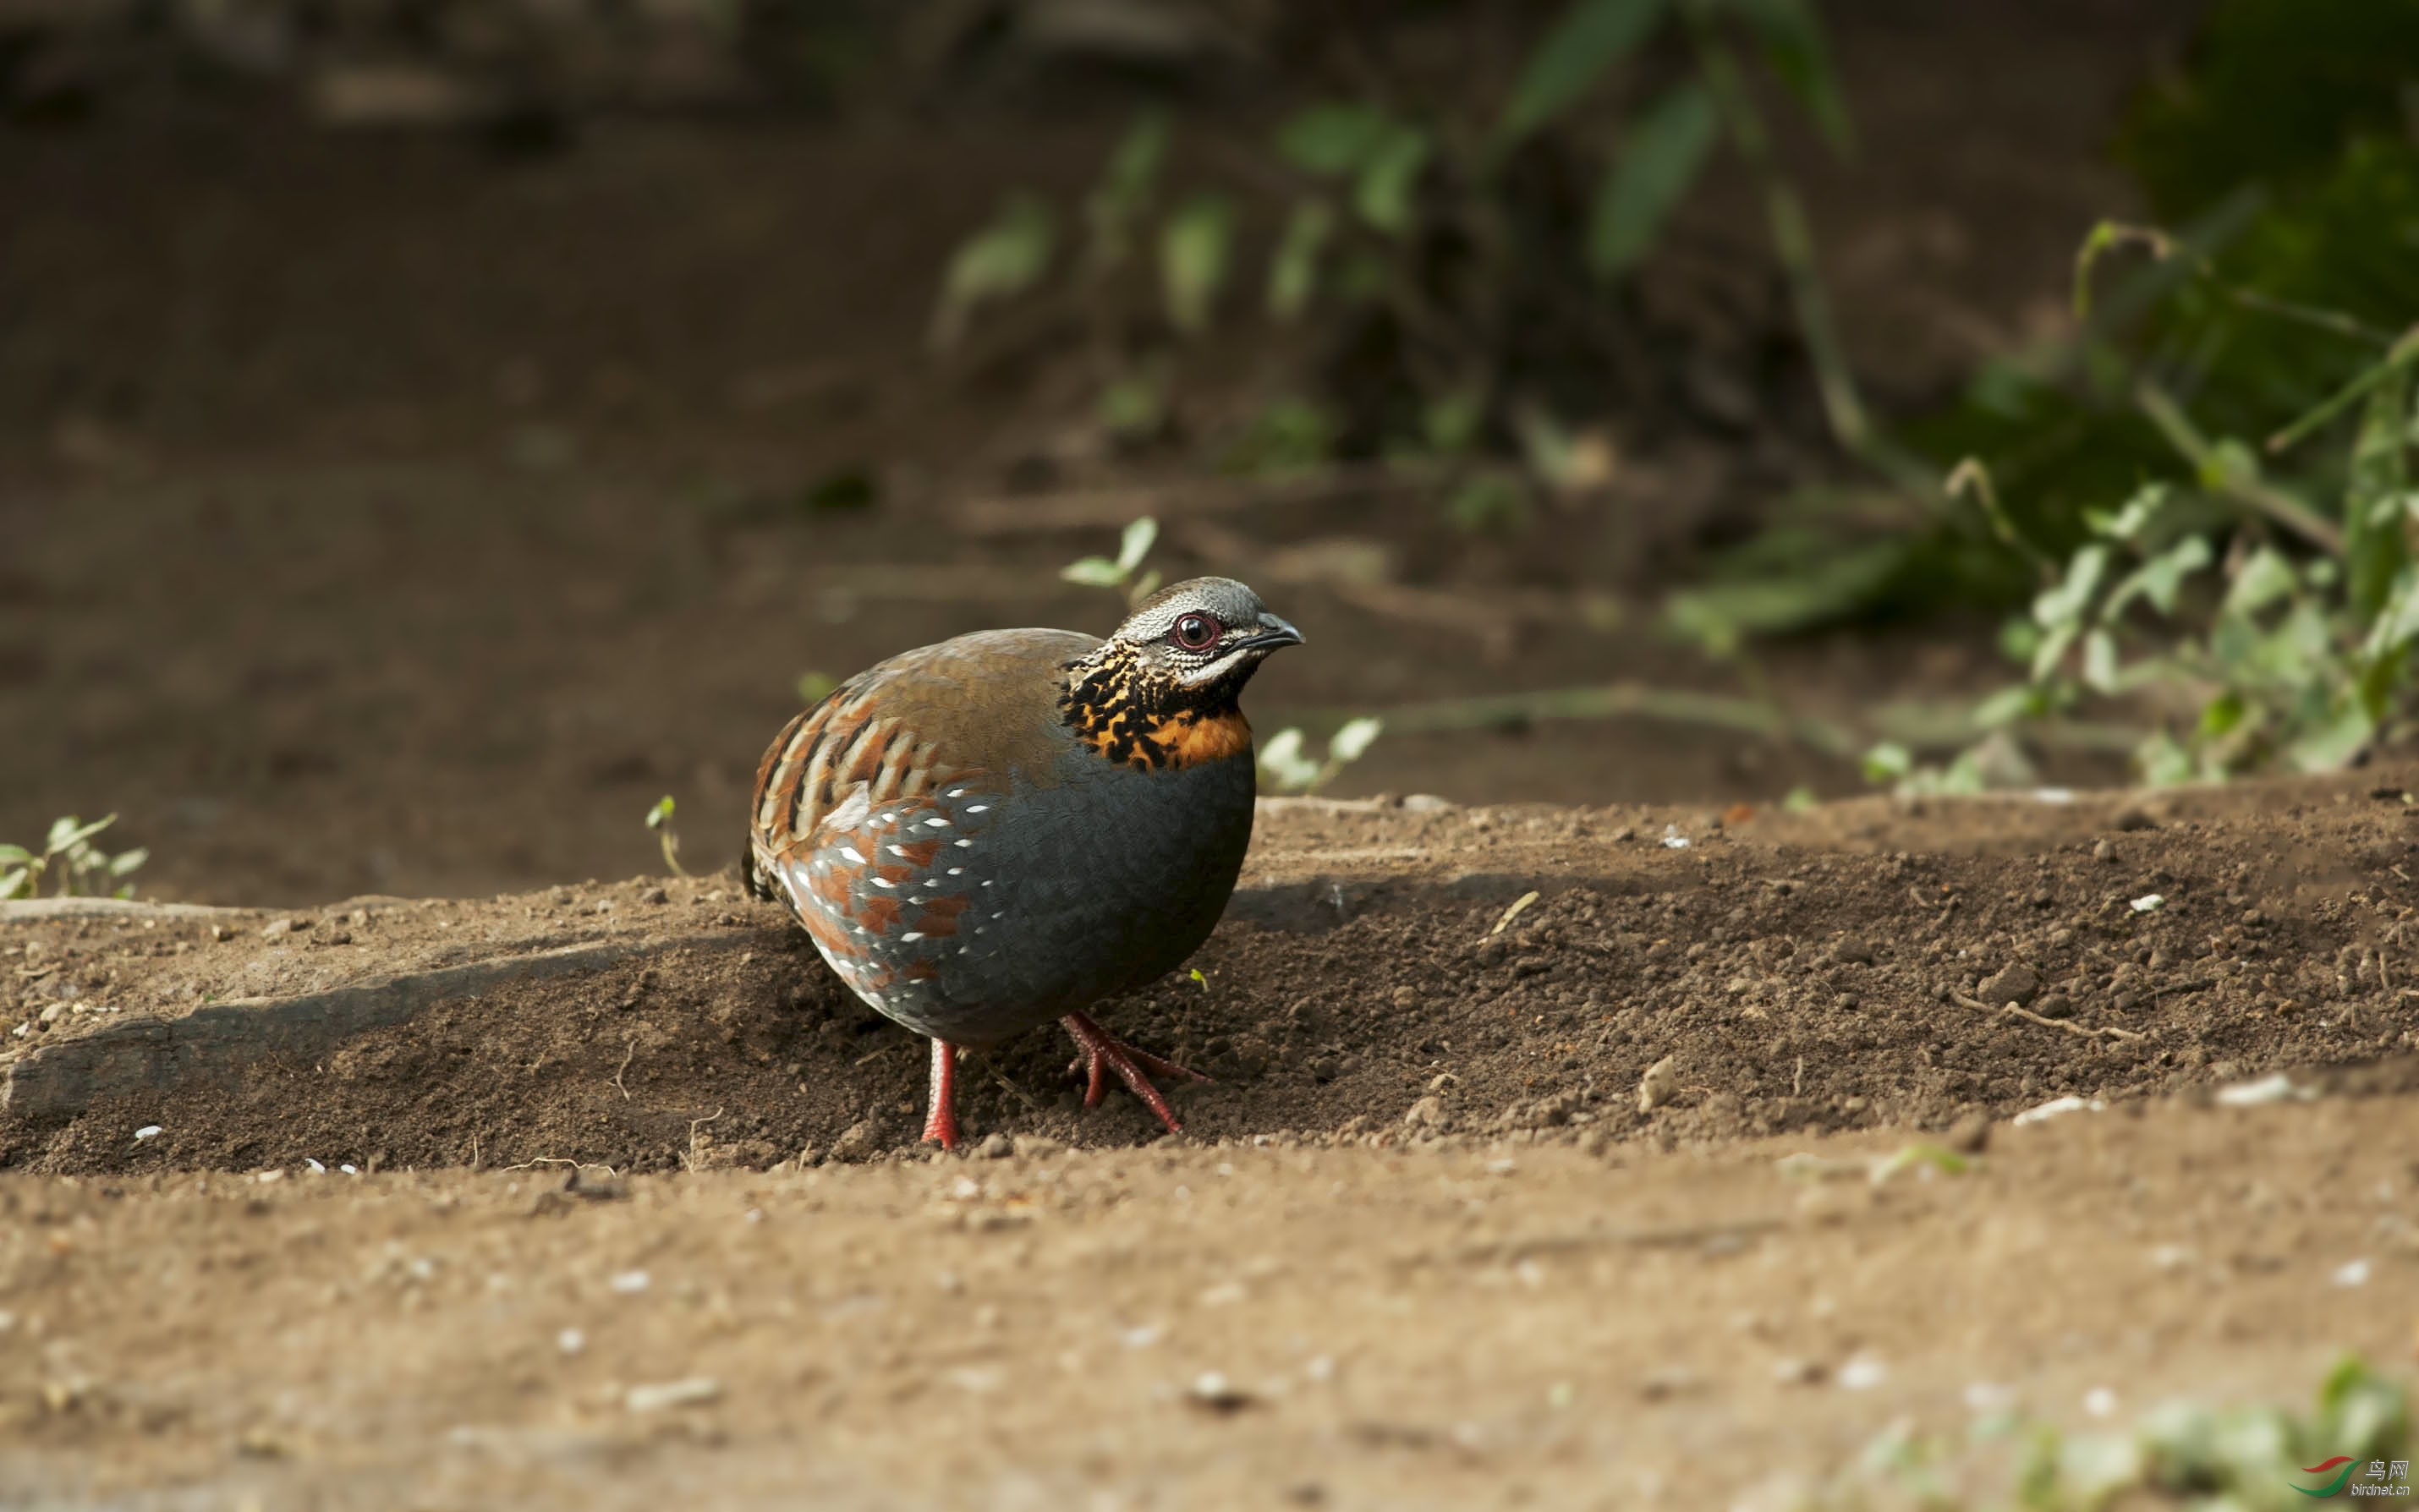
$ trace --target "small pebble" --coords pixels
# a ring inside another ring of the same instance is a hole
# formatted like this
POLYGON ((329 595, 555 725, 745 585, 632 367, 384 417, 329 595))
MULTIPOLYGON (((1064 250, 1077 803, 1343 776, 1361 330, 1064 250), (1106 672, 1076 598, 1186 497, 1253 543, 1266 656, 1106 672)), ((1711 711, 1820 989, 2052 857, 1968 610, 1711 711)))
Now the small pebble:
POLYGON ((140 1127, 134 1133, 133 1138, 138 1141, 146 1141, 159 1136, 164 1132, 162 1126, 154 1124, 140 1127))
POLYGON ((652 1281, 649 1273, 642 1269, 636 1269, 612 1275, 609 1284, 613 1291, 624 1294, 636 1294, 647 1291, 652 1281))
POLYGON ((1838 1376, 1839 1384, 1846 1390, 1868 1390, 1879 1385, 1887 1378, 1887 1368, 1881 1360, 1870 1355, 1860 1354, 1851 1358, 1841 1367, 1838 1376))
POLYGON ((2113 1415, 2117 1409, 2118 1399, 2115 1393, 2109 1387, 2098 1386, 2088 1391, 2082 1400, 2083 1409, 2091 1416, 2103 1418, 2113 1415))
POLYGON ((1013 1143, 1006 1134, 995 1131, 986 1135, 978 1148, 977 1153, 981 1159, 999 1159, 1009 1157, 1014 1153, 1013 1143))
POLYGON ((642 1413, 674 1408, 710 1404, 721 1398, 722 1389, 716 1378, 700 1376, 668 1382, 646 1384, 631 1387, 624 1396, 624 1406, 630 1412, 642 1413))
POLYGON ((1641 1076, 1638 1089, 1638 1106, 1641 1113, 1647 1113, 1668 1102, 1678 1088, 1678 1075, 1675 1065, 1675 1057, 1667 1055, 1652 1064, 1641 1076))
POLYGON ((2360 1258, 2347 1263, 2331 1273, 2330 1280, 2334 1287, 2346 1288, 2363 1287, 2368 1282, 2371 1273, 2371 1262, 2365 1258, 2360 1258))
POLYGON ((2092 856, 2095 861, 2103 863, 2114 863, 2117 858, 2116 851, 2111 842, 2103 839, 2096 842, 2092 851, 2092 856))
POLYGON ((567 1357, 578 1355, 584 1350, 586 1342, 583 1331, 575 1327, 567 1327, 560 1331, 556 1338, 556 1346, 560 1353, 567 1357))

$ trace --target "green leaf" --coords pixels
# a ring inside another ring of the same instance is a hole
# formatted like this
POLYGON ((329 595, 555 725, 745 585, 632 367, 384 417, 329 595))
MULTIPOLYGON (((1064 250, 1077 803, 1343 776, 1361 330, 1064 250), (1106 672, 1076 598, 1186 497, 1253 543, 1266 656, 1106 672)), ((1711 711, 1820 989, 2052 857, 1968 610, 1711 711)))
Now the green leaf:
POLYGON ((144 865, 148 857, 147 848, 138 847, 120 854, 109 860, 107 872, 114 877, 123 877, 144 865))
POLYGON ((2118 660, 2115 640, 2106 629, 2095 627, 2083 637, 2082 678, 2087 685, 2096 691, 2105 694, 2114 690, 2118 676, 2118 660))
POLYGON ((1120 263, 1131 247, 1131 228, 1146 208, 1171 134, 1168 117, 1163 111, 1153 109, 1141 113, 1119 142, 1084 207, 1092 235, 1087 258, 1094 273, 1104 272, 1120 263))
POLYGON ((2131 497, 2113 519, 2093 520, 2094 527, 2098 533, 2130 543, 2139 541, 2166 507, 2170 497, 2169 486, 2163 483, 2152 483, 2143 486, 2131 497))
POLYGON ((2134 758, 2146 782, 2155 786, 2172 785, 2191 781, 2196 773, 2191 755, 2172 735, 2162 730, 2149 736, 2136 749, 2134 758))
POLYGON ((1319 774, 1317 765, 1302 754, 1303 735, 1299 727, 1288 727, 1271 738, 1260 749, 1257 758, 1258 764, 1281 789, 1291 790, 1305 788, 1316 782, 1319 774))
POLYGON ((1817 14, 1806 0, 1726 0, 1726 4, 1744 18, 1762 44, 1767 63, 1806 109, 1833 147, 1844 153, 1853 147, 1853 131, 1817 14))
POLYGON ((672 820, 676 805, 673 797, 668 795, 663 796, 650 809, 645 817, 646 827, 658 830, 672 820))
POLYGON ((1630 131, 1596 194, 1591 217, 1587 252, 1588 266, 1598 277, 1613 278, 1633 269, 1651 249, 1666 220, 1697 177, 1714 141, 1718 121, 1713 97, 1699 84, 1682 84, 1662 97, 1630 131))
POLYGON ((2246 561, 2230 584, 2222 609, 2226 615, 2247 618, 2299 591, 2299 579, 2290 562, 2272 547, 2262 546, 2246 561))
POLYGON ((2419 565, 2406 565, 2396 576, 2366 640, 2364 655, 2372 661, 2380 659, 2419 640, 2419 565))
POLYGON ((1155 542, 1159 528, 1154 517, 1146 516, 1131 521, 1123 530, 1117 564, 1121 573, 1130 573, 1142 563, 1155 542))
POLYGON ((1124 580, 1127 573, 1115 563, 1103 557, 1090 556, 1071 563, 1060 570, 1059 576, 1062 580, 1087 586, 1115 587, 1124 580))
POLYGON ((1195 333, 1206 328, 1217 296, 1226 279, 1233 225, 1233 209, 1225 196, 1207 193, 1194 195, 1169 217, 1163 229, 1160 247, 1162 283, 1169 319, 1181 332, 1195 333))
POLYGON ((1378 717, 1364 717, 1348 721, 1331 740, 1329 749, 1331 760, 1348 764, 1358 760, 1383 731, 1383 721, 1378 717))
POLYGON ((2109 548, 2097 542, 2077 548, 2059 580, 2037 595, 2032 606, 2033 619, 2046 631, 2077 626, 2097 592, 2110 560, 2109 548))
POLYGON ((46 844, 46 854, 56 855, 69 851, 115 823, 117 815, 113 813, 88 825, 82 824, 73 816, 65 816, 54 821, 50 830, 46 844))
POLYGON ((2018 684, 2001 689, 1986 698, 1975 706, 1970 717, 1974 725, 1986 730, 2003 727, 2026 717, 2038 717, 2042 711, 2042 701, 2039 691, 2028 684, 2018 684))
POLYGON ((2160 614, 2173 616, 2184 578, 2212 564, 2214 556, 2205 537, 2191 535, 2146 561, 2119 583, 2099 613, 2103 621, 2113 621, 2135 596, 2147 597, 2160 614))
POLYGON ((1048 207, 1030 193, 1011 194, 991 224, 961 245, 948 263, 929 334, 932 347, 946 349, 961 339, 972 312, 984 303, 1012 296, 1031 286, 1046 270, 1055 245, 1055 229, 1048 207))
POLYGON ((1310 107, 1294 116, 1280 131, 1276 145, 1281 155, 1302 171, 1324 177, 1343 177, 1357 174, 1401 127, 1394 116, 1379 107, 1360 104, 1328 103, 1310 107))
POLYGON ((1102 389, 1097 409, 1102 427, 1112 436, 1123 440, 1141 440, 1159 435, 1167 420, 1171 375, 1165 363, 1150 363, 1118 376, 1102 389))
POLYGON ((1904 779, 1914 769, 1913 756, 1906 747, 1898 743, 1885 741, 1872 746, 1861 759, 1861 768, 1866 780, 1876 785, 1904 779))
POLYGON ((2391 379, 2370 393, 2351 452, 2344 510, 2348 607, 2356 624, 2366 624, 2379 612, 2396 575, 2411 557, 2396 504, 2411 485, 2403 432, 2411 386, 2406 372, 2397 370, 2391 379))
POLYGON ((1310 198, 1294 205, 1270 265, 1267 301, 1270 316, 1281 321, 1291 321, 1299 316, 1316 291, 1319 255, 1333 230, 1336 217, 1333 207, 1322 199, 1310 198))
POLYGON ((1354 187, 1354 208, 1366 223, 1382 233, 1398 236, 1410 227, 1413 192, 1432 148, 1427 132, 1406 125, 1392 131, 1374 149, 1359 172, 1354 187))
POLYGON ((0 843, 0 864, 14 864, 30 863, 35 857, 32 852, 23 847, 13 844, 0 843))
POLYGON ((1486 414, 1486 393, 1476 386, 1466 386, 1434 397, 1425 406, 1423 416, 1424 440, 1432 451, 1446 455, 1463 455, 1473 447, 1486 414))
POLYGON ((1508 150, 1586 96, 1611 66, 1634 51, 1666 13, 1667 0, 1575 0, 1530 55, 1495 131, 1497 150, 1508 150))
POLYGON ((20 867, 0 873, 0 900, 33 896, 34 892, 30 870, 20 867))
POLYGON ((2211 700, 2203 708, 2199 721, 2199 731, 2205 736, 2212 739, 2221 738, 2241 727, 2249 711, 2247 702, 2238 690, 2228 690, 2211 700))
POLYGON ((2330 712, 2330 718, 2288 744, 2285 755, 2293 767, 2304 772, 2339 771, 2356 758, 2369 743, 2376 722, 2357 700, 2347 700, 2330 712))

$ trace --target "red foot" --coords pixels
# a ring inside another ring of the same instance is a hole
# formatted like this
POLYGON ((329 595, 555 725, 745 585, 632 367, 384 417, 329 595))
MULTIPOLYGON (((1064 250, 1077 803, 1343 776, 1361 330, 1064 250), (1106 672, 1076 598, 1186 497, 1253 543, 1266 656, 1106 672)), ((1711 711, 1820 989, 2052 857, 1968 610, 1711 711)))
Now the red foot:
POLYGON ((1096 1107, 1106 1094, 1106 1072, 1114 1070, 1129 1089, 1157 1115, 1171 1133, 1181 1133, 1181 1127, 1163 1096, 1150 1081, 1148 1072, 1205 1083, 1210 1079, 1176 1063, 1127 1045, 1082 1013, 1071 1013, 1060 1020, 1079 1046, 1080 1055, 1070 1066, 1070 1072, 1085 1072, 1088 1077, 1085 1106, 1096 1107))
POLYGON ((932 1041, 928 1114, 921 1138, 925 1142, 937 1141, 947 1152, 959 1149, 960 1135, 954 1114, 955 1055, 953 1046, 936 1039, 932 1041))

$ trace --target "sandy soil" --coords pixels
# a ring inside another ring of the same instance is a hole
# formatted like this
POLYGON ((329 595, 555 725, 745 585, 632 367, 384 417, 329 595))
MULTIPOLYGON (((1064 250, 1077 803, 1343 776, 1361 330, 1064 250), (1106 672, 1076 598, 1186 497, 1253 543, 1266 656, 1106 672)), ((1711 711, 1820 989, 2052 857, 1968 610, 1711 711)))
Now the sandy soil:
POLYGON ((1 927, 23 1008, 69 1007, 13 1042, 0 1194, 0 1492, 35 1504, 419 1506, 724 1504, 1098 1506, 1786 1504, 1901 1415, 1954 1427, 1968 1388, 2003 1388, 2050 1422, 2088 1423, 2083 1397, 2297 1400, 2341 1350, 2407 1369, 2419 1249, 2409 947, 2410 773, 2184 795, 1837 806, 1810 814, 1271 805, 1236 905, 1188 977, 1105 1008, 1108 1021, 1218 1075, 1180 1100, 1190 1137, 1163 1141, 1124 1094, 1082 1112, 1049 1034, 1007 1047, 965 1110, 994 1156, 932 1162, 909 1145, 922 1061, 912 1040, 855 1011, 774 913, 732 902, 728 881, 631 883, 469 903, 363 901, 309 913, 21 919, 1 927), (620 959, 420 1001, 382 1027, 327 1029, 359 985, 621 946, 620 959), (1965 1175, 1869 1172, 1917 1138, 1983 1153, 1965 1175), (232 1023, 275 1024, 281 1036, 223 1057, 232 1023), (2234 1091, 2281 1072, 2295 1092, 2261 1106, 2234 1091), (2086 1106, 2019 1126, 2011 1116, 2063 1096, 2086 1106))

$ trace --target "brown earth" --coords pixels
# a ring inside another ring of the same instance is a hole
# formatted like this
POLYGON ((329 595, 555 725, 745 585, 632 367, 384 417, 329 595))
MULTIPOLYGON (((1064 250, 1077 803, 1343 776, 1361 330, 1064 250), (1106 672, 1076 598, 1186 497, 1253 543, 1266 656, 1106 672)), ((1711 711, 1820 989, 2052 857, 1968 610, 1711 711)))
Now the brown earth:
POLYGON ((966 1123, 1003 1155, 927 1165, 911 1145, 923 1061, 916 1041, 854 1009, 775 911, 732 901, 729 880, 634 882, 473 903, 367 900, 303 913, 18 918, 1 945, 25 1011, 70 1005, 11 1052, 0 1257, 0 1495, 117 1505, 772 1504, 1429 1505, 1786 1503, 1902 1413, 1953 1427, 1967 1386, 2005 1386, 2050 1421, 2086 1425, 2082 1396, 2298 1398, 2337 1350, 2407 1364, 2419 1247, 2410 912, 2412 806, 2400 770, 2224 792, 1837 805, 1804 815, 1292 802, 1268 805, 1242 890, 1190 976, 1103 1008, 1113 1026, 1218 1076, 1178 1096, 1189 1137, 1164 1141, 1125 1094, 1084 1113, 1055 1034, 1031 1034, 967 1078, 966 1123), (1866 1164, 1922 1133, 1986 1154, 1976 1172, 1867 1180, 1866 1164), (393 1023, 341 1033, 346 986, 384 978, 393 1023), (468 996, 395 987, 498 959, 522 964, 468 996), (527 957, 621 947, 627 958, 544 977, 527 957), (2102 1104, 2021 1127, 2010 1116, 2064 1096, 2102 1104), (2213 1095, 2285 1072, 2282 1106, 2213 1095), (686 1407, 630 1392, 706 1377, 686 1407))

